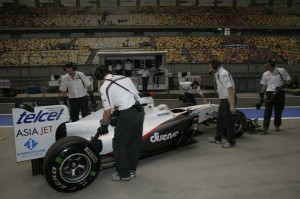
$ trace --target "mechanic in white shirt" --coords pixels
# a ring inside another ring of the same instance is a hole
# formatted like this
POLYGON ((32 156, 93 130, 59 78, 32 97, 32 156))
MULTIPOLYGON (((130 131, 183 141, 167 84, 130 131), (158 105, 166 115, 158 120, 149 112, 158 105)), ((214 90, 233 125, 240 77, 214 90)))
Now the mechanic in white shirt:
POLYGON ((70 62, 69 62, 65 64, 64 69, 67 73, 62 77, 60 89, 61 90, 64 104, 68 106, 67 97, 67 93, 68 93, 70 109, 70 115, 72 122, 78 121, 79 119, 79 113, 81 112, 82 117, 86 117, 89 113, 88 102, 87 92, 89 94, 92 105, 92 107, 96 107, 96 103, 94 95, 92 89, 92 85, 90 81, 86 76, 85 74, 79 71, 76 71, 76 67, 74 63, 70 62))
POLYGON ((108 73, 108 69, 104 66, 99 66, 95 72, 95 77, 99 80, 101 85, 100 89, 100 93, 104 110, 103 114, 103 118, 100 122, 101 126, 98 130, 99 134, 102 135, 108 133, 108 126, 111 120, 112 110, 119 110, 119 118, 114 130, 113 148, 116 164, 116 173, 111 174, 111 180, 116 181, 128 181, 136 176, 136 171, 139 159, 139 155, 142 139, 144 115, 145 115, 144 110, 139 102, 140 100, 139 93, 131 79, 127 77, 116 75, 112 75, 108 73))
POLYGON ((160 77, 164 75, 164 68, 162 64, 163 63, 159 63, 159 64, 156 68, 156 72, 153 76, 153 82, 156 83, 156 87, 159 87, 160 81, 160 77))
POLYGON ((112 75, 113 71, 113 67, 112 64, 109 64, 108 69, 110 74, 111 73, 112 75))
POLYGON ((134 67, 130 59, 127 59, 124 67, 125 71, 125 76, 127 77, 131 77, 132 75, 132 74, 134 67))
POLYGON ((210 73, 214 73, 217 85, 217 90, 220 100, 220 104, 218 109, 217 124, 217 129, 215 137, 208 137, 209 142, 221 144, 222 142, 222 138, 226 133, 227 143, 223 144, 223 148, 230 148, 236 145, 234 129, 233 128, 233 116, 236 112, 236 108, 235 105, 236 101, 235 86, 232 77, 229 72, 222 67, 220 61, 216 60, 211 60, 208 67, 210 73))
POLYGON ((142 69, 138 72, 138 75, 140 75, 142 79, 142 88, 143 92, 146 92, 147 90, 149 79, 150 74, 148 70, 147 69, 146 65, 144 65, 142 69))
POLYGON ((285 93, 283 89, 288 85, 292 83, 292 80, 286 69, 282 68, 277 68, 272 60, 267 60, 266 66, 266 70, 263 74, 260 84, 261 84, 260 94, 259 92, 261 103, 265 102, 265 108, 263 126, 263 130, 261 134, 268 134, 268 130, 270 125, 270 120, 272 115, 272 111, 274 107, 274 121, 275 131, 280 131, 282 113, 284 109, 285 103, 285 93), (266 92, 266 100, 264 100, 264 95, 266 92))
POLYGON ((207 104, 207 102, 203 93, 200 87, 200 85, 198 81, 194 81, 192 82, 189 81, 185 82, 180 82, 179 85, 180 90, 183 96, 182 101, 185 102, 189 102, 195 105, 197 104, 195 99, 194 94, 199 94, 201 98, 202 98, 204 103, 207 104))
POLYGON ((114 69, 116 70, 116 74, 118 75, 122 75, 123 71, 122 70, 123 68, 121 64, 119 63, 121 62, 117 62, 114 69))

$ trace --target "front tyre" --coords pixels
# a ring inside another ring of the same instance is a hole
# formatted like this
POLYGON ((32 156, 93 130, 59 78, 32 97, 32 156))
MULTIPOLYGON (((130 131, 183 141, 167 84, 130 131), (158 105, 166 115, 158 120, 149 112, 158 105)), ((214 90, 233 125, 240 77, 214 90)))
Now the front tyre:
POLYGON ((100 158, 97 151, 91 143, 87 140, 83 138, 74 136, 69 136, 71 137, 66 137, 59 140, 50 147, 45 156, 44 163, 44 169, 45 177, 49 185, 54 189, 60 192, 64 192, 66 193, 78 191, 86 187, 93 182, 99 173, 100 165, 100 158))

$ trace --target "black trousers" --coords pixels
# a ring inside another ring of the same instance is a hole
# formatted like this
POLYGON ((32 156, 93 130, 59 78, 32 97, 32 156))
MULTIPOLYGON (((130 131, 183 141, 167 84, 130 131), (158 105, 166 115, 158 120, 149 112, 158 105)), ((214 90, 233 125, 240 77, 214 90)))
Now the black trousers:
POLYGON ((118 75, 122 75, 123 74, 123 70, 122 69, 120 70, 116 70, 116 74, 118 75))
POLYGON ((79 119, 79 113, 81 112, 82 117, 86 117, 89 113, 88 104, 88 97, 86 96, 79 98, 71 98, 69 99, 70 109, 70 115, 72 122, 78 121, 79 119))
POLYGON ((157 72, 159 73, 155 73, 153 77, 153 82, 154 84, 155 82, 158 87, 160 83, 159 80, 162 75, 163 76, 164 73, 162 72, 157 72))
POLYGON ((215 138, 216 139, 220 141, 222 140, 223 135, 226 135, 227 141, 231 144, 236 144, 234 131, 233 124, 233 115, 230 111, 230 106, 227 99, 221 99, 220 104, 218 110, 217 126, 217 130, 215 138))
POLYGON ((149 76, 147 77, 142 77, 142 89, 143 91, 147 91, 148 84, 149 80, 149 76))
POLYGON ((273 92, 266 91, 266 96, 265 107, 264 118, 263 127, 267 129, 269 128, 270 124, 270 122, 273 110, 274 108, 274 124, 275 126, 279 126, 281 125, 282 113, 284 109, 285 103, 285 92, 283 91, 278 92, 277 94, 273 96, 273 92))
POLYGON ((125 70, 125 76, 127 77, 131 77, 132 75, 132 70, 125 70))
POLYGON ((129 177, 130 175, 129 171, 132 170, 136 171, 138 163, 142 139, 143 127, 144 115, 145 115, 144 111, 140 112, 135 108, 131 108, 126 110, 120 111, 119 119, 116 127, 114 133, 113 143, 113 147, 116 164, 116 169, 120 177, 129 177))
POLYGON ((189 93, 184 93, 184 95, 183 102, 187 102, 191 103, 195 105, 197 104, 196 101, 196 100, 193 94, 189 93))

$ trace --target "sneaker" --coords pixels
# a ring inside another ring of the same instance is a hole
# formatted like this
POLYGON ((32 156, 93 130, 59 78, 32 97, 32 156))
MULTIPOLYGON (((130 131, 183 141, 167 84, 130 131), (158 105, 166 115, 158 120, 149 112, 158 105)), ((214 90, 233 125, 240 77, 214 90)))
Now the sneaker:
POLYGON ((135 178, 136 176, 136 171, 132 170, 130 170, 130 176, 131 178, 135 178))
POLYGON ((276 132, 280 131, 280 127, 279 126, 275 126, 275 131, 278 131, 276 132))
POLYGON ((216 137, 208 137, 208 141, 212 143, 222 144, 221 143, 221 141, 216 139, 214 138, 216 137))
POLYGON ((112 174, 111 175, 111 180, 114 181, 129 181, 131 178, 131 176, 127 177, 120 177, 118 173, 116 172, 112 174))
POLYGON ((226 142, 228 143, 223 144, 223 146, 221 147, 226 148, 230 148, 235 147, 235 144, 233 144, 226 142))

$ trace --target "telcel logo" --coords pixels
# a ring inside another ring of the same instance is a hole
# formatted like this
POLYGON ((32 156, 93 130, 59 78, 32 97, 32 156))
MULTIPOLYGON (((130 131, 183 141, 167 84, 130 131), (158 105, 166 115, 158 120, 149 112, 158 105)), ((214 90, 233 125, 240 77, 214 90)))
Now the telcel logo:
POLYGON ((19 124, 26 123, 24 124, 40 122, 52 121, 59 120, 59 119, 62 114, 64 109, 62 108, 57 109, 59 110, 48 111, 44 110, 40 110, 37 114, 31 113, 28 114, 25 110, 21 115, 20 113, 20 118, 18 119, 17 124, 19 124))

